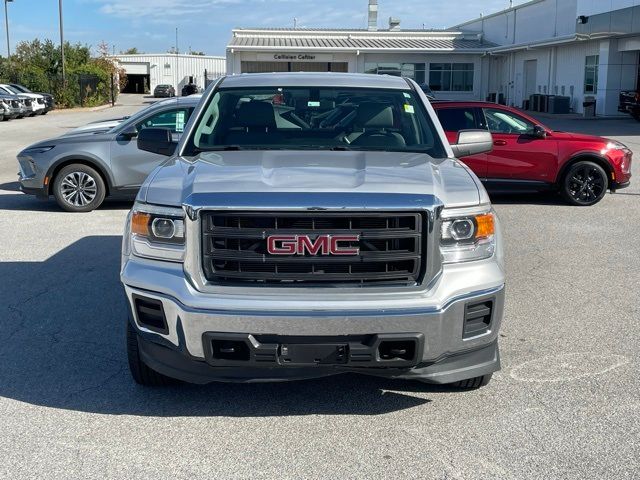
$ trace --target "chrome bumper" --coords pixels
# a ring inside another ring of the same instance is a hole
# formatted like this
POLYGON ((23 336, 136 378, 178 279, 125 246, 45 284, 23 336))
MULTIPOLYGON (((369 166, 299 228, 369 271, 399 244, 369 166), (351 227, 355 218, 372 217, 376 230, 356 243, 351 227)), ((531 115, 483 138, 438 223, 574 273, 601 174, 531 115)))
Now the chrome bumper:
POLYGON ((378 295, 378 299, 363 290, 360 299, 330 300, 310 297, 305 293, 298 299, 248 297, 243 295, 223 296, 200 293, 185 279, 181 264, 132 259, 125 262, 121 276, 137 329, 177 348, 184 348, 191 357, 205 359, 203 335, 208 332, 313 336, 357 335, 396 333, 416 333, 424 335, 423 361, 433 361, 443 356, 483 347, 496 341, 503 315, 504 297, 504 277, 501 267, 493 260, 445 267, 435 286, 428 292, 410 297, 400 295, 394 300, 378 295), (463 339, 463 326, 466 304, 486 300, 494 300, 491 326, 484 334, 463 339), (134 295, 160 301, 166 318, 167 333, 160 333, 144 327, 135 313, 134 295), (475 280, 471 289, 470 280, 475 280))

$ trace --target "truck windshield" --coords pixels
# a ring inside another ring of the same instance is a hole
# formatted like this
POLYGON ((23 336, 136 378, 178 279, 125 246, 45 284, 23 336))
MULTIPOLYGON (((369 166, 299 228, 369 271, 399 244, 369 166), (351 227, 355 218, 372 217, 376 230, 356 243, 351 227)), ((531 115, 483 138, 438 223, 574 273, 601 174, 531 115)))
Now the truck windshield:
POLYGON ((268 87, 252 89, 222 89, 216 92, 204 108, 185 146, 184 155, 189 156, 205 151, 254 149, 259 150, 345 150, 419 152, 439 159, 446 156, 442 142, 420 98, 411 90, 358 89, 335 87, 309 88, 268 87))

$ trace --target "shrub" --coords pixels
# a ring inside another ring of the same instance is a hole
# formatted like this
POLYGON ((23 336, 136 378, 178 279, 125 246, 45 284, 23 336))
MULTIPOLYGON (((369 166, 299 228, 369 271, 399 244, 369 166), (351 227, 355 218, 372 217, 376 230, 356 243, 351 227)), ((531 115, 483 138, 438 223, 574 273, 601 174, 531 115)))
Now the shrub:
MULTIPOLYGON (((111 100, 112 80, 119 77, 121 82, 127 77, 108 56, 108 48, 103 44, 99 46, 99 55, 96 59, 91 56, 90 49, 87 45, 64 43, 66 74, 66 82, 62 79, 61 56, 60 49, 50 40, 41 41, 37 39, 29 42, 20 42, 16 47, 15 53, 9 58, 0 58, 0 82, 21 83, 33 91, 51 93, 55 98, 58 107, 95 106, 107 103, 111 100)), ((118 95, 116 87, 113 95, 118 95)))

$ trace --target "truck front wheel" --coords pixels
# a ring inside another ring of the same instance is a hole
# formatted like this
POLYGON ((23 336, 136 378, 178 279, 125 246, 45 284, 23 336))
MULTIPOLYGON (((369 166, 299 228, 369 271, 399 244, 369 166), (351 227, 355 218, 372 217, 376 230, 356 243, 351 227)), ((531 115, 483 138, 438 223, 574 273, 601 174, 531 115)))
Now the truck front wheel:
POLYGON ((175 382, 174 380, 155 371, 144 363, 140 356, 138 340, 138 336, 130 321, 127 321, 127 328, 126 337, 128 361, 131 374, 136 382, 141 385, 154 387, 161 386, 165 386, 175 382))

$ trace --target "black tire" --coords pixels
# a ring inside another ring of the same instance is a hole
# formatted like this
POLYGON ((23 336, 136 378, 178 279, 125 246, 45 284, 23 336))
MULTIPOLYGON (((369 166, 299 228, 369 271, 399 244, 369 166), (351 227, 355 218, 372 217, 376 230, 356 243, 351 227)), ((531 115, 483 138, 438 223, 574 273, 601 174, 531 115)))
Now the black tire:
POLYGON ((478 389, 487 385, 490 381, 492 377, 492 374, 489 374, 482 376, 464 380, 451 384, 452 387, 463 390, 473 390, 478 389))
POLYGON ((604 169, 599 165, 590 161, 580 161, 570 166, 562 179, 560 187, 560 192, 567 203, 577 206, 590 206, 599 202, 605 195, 608 188, 608 176, 604 169))
POLYGON ((59 206, 64 210, 71 212, 88 212, 94 210, 103 203, 106 193, 105 183, 99 173, 94 169, 86 165, 80 164, 72 164, 66 166, 59 171, 53 181, 53 194, 59 206))
POLYGON ((175 380, 165 376, 157 372, 146 365, 140 357, 138 341, 138 336, 130 321, 128 319, 126 336, 128 363, 131 374, 136 383, 144 386, 157 387, 169 385, 178 382, 175 380))

